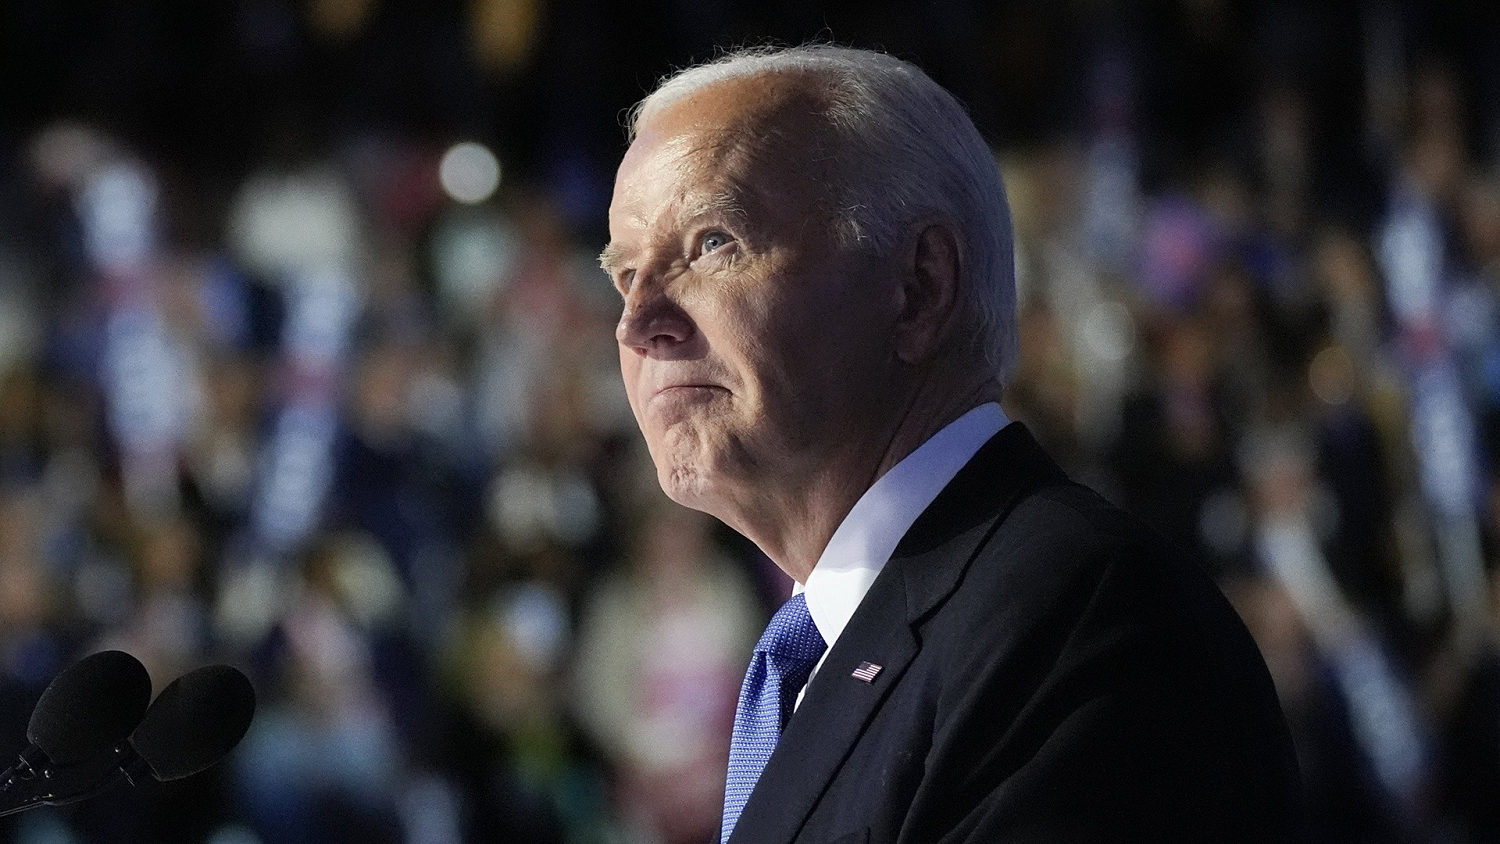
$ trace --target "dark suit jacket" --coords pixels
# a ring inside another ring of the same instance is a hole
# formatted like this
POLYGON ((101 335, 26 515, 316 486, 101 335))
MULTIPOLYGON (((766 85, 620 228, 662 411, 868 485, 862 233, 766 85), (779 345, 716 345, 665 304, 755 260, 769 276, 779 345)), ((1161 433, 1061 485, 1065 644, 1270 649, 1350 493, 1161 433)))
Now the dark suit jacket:
POLYGON ((737 823, 732 843, 839 842, 1283 841, 1300 839, 1300 784, 1290 739, 1263 661, 1241 622, 1210 580, 1136 521, 1064 476, 1020 424, 1011 424, 987 443, 913 526, 869 591, 807 690, 737 823), (881 666, 872 683, 851 676, 862 661, 881 666))

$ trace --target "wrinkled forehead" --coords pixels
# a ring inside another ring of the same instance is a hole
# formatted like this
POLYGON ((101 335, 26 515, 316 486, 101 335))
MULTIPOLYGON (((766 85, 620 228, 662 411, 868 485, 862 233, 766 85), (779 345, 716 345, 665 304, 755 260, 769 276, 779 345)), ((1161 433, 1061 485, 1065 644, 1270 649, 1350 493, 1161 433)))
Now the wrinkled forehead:
MULTIPOLYGON (((609 210, 609 225, 612 238, 627 237, 630 232, 646 233, 664 227, 669 228, 715 211, 743 211, 744 182, 734 176, 731 160, 737 158, 732 147, 694 133, 643 133, 633 144, 620 165, 609 210)), ((613 244, 606 254, 621 247, 613 244)))

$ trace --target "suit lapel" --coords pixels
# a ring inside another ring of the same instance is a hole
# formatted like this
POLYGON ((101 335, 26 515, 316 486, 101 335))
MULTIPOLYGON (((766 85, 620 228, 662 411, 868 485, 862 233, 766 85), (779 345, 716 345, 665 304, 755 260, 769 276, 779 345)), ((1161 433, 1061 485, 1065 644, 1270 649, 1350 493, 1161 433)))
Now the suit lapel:
POLYGON ((1024 492, 1047 478, 1062 475, 1019 422, 1003 429, 980 450, 915 523, 871 587, 807 690, 804 699, 785 729, 736 826, 731 842, 792 842, 875 713, 920 650, 914 628, 952 592, 977 549, 1024 492), (851 676, 862 661, 881 666, 872 683, 851 676))

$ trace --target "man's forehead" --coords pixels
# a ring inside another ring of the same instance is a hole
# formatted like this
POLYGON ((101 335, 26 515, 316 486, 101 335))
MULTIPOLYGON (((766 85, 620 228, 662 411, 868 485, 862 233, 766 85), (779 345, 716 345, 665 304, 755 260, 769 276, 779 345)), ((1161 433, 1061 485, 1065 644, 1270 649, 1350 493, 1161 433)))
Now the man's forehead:
MULTIPOLYGON (((753 222, 770 214, 784 217, 824 211, 831 156, 822 133, 828 125, 817 112, 821 107, 800 80, 777 77, 750 77, 714 82, 649 113, 642 119, 636 136, 621 163, 610 208, 611 235, 633 241, 634 235, 711 214, 736 215, 743 222, 753 222)), ((624 243, 607 248, 605 258, 620 258, 624 243)))
POLYGON ((631 145, 621 163, 617 179, 617 187, 632 191, 651 187, 651 183, 639 184, 634 178, 642 168, 664 169, 670 168, 687 176, 707 180, 730 169, 735 158, 736 139, 732 133, 716 130, 711 126, 688 126, 675 130, 671 127, 651 128, 641 133, 631 145))
POLYGON ((743 131, 754 133, 776 128, 789 129, 809 129, 821 122, 829 104, 828 86, 810 71, 780 70, 725 78, 704 84, 646 113, 637 129, 642 134, 654 126, 675 132, 690 124, 718 126, 730 132, 743 131))
POLYGON ((611 216, 622 215, 622 221, 642 225, 667 212, 679 217, 692 217, 714 212, 743 213, 746 190, 743 174, 743 158, 726 145, 690 135, 659 137, 641 136, 621 166, 611 207, 611 216))
POLYGON ((621 163, 617 187, 632 170, 649 160, 674 164, 685 172, 700 171, 703 179, 718 175, 751 181, 754 174, 788 174, 806 163, 827 157, 829 123, 822 115, 822 97, 811 91, 808 83, 773 75, 721 80, 692 92, 650 113, 640 123, 634 140, 621 163))
POLYGON ((623 171, 632 157, 654 151, 691 158, 696 164, 719 171, 746 171, 758 162, 779 171, 827 144, 830 125, 824 116, 826 104, 823 90, 804 74, 775 73, 719 80, 691 92, 647 114, 637 127, 637 135, 622 164, 623 171))
POLYGON ((644 227, 666 215, 684 219, 716 212, 744 215, 747 206, 753 154, 742 131, 708 120, 654 121, 644 125, 620 164, 610 210, 611 224, 644 227))

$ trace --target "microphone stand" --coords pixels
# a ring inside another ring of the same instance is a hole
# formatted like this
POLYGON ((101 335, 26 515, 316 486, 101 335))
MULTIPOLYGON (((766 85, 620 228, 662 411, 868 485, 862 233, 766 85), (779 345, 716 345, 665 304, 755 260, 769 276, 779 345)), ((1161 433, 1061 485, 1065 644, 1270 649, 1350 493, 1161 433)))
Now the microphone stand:
POLYGON ((127 742, 121 742, 110 754, 98 760, 66 766, 55 766, 38 747, 32 746, 21 753, 17 763, 0 775, 0 816, 10 815, 41 805, 62 806, 88 799, 110 788, 122 779, 133 785, 151 777, 148 766, 127 742))

